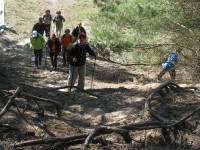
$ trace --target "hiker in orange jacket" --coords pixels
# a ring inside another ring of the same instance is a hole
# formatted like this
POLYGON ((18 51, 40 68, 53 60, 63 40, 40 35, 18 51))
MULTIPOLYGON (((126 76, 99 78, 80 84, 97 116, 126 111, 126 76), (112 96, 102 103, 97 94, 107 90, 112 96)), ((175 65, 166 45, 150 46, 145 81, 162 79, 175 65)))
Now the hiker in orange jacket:
POLYGON ((66 29, 64 34, 62 36, 60 40, 62 48, 63 63, 63 66, 66 66, 66 62, 68 62, 68 56, 67 58, 66 55, 67 53, 67 57, 70 49, 71 49, 72 43, 72 35, 70 34, 70 30, 68 29, 66 29))

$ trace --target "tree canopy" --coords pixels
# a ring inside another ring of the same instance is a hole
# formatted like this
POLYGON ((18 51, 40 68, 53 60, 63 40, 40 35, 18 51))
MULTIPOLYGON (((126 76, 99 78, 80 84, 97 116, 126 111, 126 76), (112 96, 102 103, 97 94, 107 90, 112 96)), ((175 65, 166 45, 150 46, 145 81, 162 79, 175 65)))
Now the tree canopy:
POLYGON ((123 55, 124 51, 132 54, 132 58, 136 59, 138 61, 147 61, 147 56, 149 62, 156 61, 160 61, 161 56, 162 56, 167 52, 169 52, 178 47, 182 47, 184 49, 182 53, 184 60, 185 66, 189 66, 191 68, 198 67, 195 69, 199 70, 199 49, 198 51, 199 43, 199 24, 200 14, 199 10, 200 6, 200 2, 196 0, 190 2, 181 0, 171 1, 173 0, 150 0, 152 1, 144 0, 125 0, 121 1, 117 0, 94 0, 94 1, 100 9, 100 12, 96 18, 94 19, 92 27, 93 41, 100 48, 102 53, 116 53, 119 55, 123 55))

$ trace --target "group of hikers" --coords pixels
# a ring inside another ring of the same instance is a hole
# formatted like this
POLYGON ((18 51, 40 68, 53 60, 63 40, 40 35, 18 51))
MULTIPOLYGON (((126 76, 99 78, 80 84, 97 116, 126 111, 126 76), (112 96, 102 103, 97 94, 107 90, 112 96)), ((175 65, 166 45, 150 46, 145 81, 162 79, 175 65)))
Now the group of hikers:
MULTIPOLYGON (((62 54, 63 60, 63 66, 66 66, 68 62, 69 66, 68 85, 73 87, 78 77, 78 87, 82 89, 84 89, 85 82, 86 64, 86 55, 87 53, 92 56, 96 59, 97 53, 94 52, 91 48, 87 42, 87 35, 85 30, 82 26, 82 24, 80 21, 78 24, 73 30, 71 34, 69 29, 65 29, 63 34, 62 32, 63 28, 63 23, 65 20, 60 11, 56 12, 57 16, 53 19, 52 20, 52 15, 50 14, 50 10, 46 10, 44 15, 42 16, 44 17, 39 17, 39 22, 35 24, 34 25, 32 31, 32 35, 30 38, 30 46, 33 51, 34 51, 35 57, 35 67, 36 69, 40 68, 42 60, 43 52, 43 48, 49 49, 48 50, 49 56, 51 61, 52 67, 51 71, 56 71, 57 69, 57 58, 59 54, 62 54), (55 34, 53 30, 51 34, 51 22, 55 23, 56 29, 55 34), (45 42, 44 35, 44 31, 45 33, 47 38, 47 42, 45 42)), ((71 91, 71 87, 67 90, 71 91)))
MULTIPOLYGON (((57 16, 53 19, 51 13, 50 15, 50 10, 46 10, 44 16, 39 18, 39 22, 34 25, 32 31, 32 35, 30 39, 30 45, 34 52, 35 56, 35 68, 37 68, 41 65, 43 48, 46 47, 48 50, 52 66, 51 71, 57 70, 57 58, 59 54, 62 54, 63 60, 63 66, 65 66, 68 62, 69 66, 68 86, 74 86, 74 85, 78 77, 78 85, 77 85, 80 89, 84 89, 85 82, 86 64, 86 55, 87 53, 92 56, 96 59, 97 53, 94 52, 86 41, 87 37, 86 30, 82 27, 82 23, 78 23, 78 24, 73 30, 71 34, 69 29, 65 29, 64 33, 62 33, 63 27, 63 23, 65 20, 60 11, 57 11, 56 14, 57 16), (56 31, 51 34, 51 22, 55 23, 56 31), (46 43, 43 36, 45 32, 48 39, 46 43)), ((161 80, 162 76, 168 71, 172 80, 175 80, 176 73, 175 72, 175 65, 178 60, 178 54, 181 50, 181 48, 178 48, 168 55, 162 63, 162 68, 161 72, 157 75, 157 80, 161 80)), ((71 91, 71 87, 67 90, 71 91)))

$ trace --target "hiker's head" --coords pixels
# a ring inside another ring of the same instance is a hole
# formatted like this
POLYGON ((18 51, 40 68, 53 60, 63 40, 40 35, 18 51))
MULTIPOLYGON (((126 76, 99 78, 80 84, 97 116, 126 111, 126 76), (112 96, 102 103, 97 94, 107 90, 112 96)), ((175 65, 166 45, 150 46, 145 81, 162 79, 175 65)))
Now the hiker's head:
POLYGON ((69 34, 70 32, 69 28, 68 30, 67 28, 65 31, 66 34, 69 34))
POLYGON ((33 38, 34 37, 37 37, 38 35, 38 33, 35 29, 32 33, 33 38))
POLYGON ((54 34, 51 35, 51 40, 54 41, 55 41, 56 37, 56 35, 54 34))
POLYGON ((86 43, 86 34, 83 32, 81 32, 78 36, 78 44, 79 42, 81 46, 82 45, 86 43))
POLYGON ((41 17, 39 17, 39 22, 40 24, 43 23, 43 18, 41 17))
POLYGON ((57 15, 61 15, 61 11, 57 11, 56 13, 57 15))
POLYGON ((79 24, 78 22, 78 27, 81 27, 82 25, 81 21, 79 24))
POLYGON ((50 10, 49 9, 45 11, 46 14, 50 14, 50 10))

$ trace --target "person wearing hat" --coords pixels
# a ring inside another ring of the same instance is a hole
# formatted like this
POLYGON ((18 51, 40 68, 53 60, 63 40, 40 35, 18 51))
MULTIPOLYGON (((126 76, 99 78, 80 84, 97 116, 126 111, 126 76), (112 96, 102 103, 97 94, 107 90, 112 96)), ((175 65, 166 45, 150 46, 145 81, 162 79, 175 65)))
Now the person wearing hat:
POLYGON ((57 68, 57 57, 60 53, 61 49, 61 46, 59 38, 57 38, 55 34, 52 34, 50 38, 47 42, 47 48, 49 48, 49 53, 52 65, 52 69, 51 71, 55 70, 56 72, 57 68))
POLYGON ((52 20, 52 15, 50 14, 50 10, 46 10, 44 15, 43 16, 43 20, 45 25, 47 29, 48 35, 50 35, 51 24, 52 20))
MULTIPOLYGON (((75 43, 69 52, 69 71, 68 82, 68 86, 74 86, 74 85, 76 81, 78 76, 79 76, 78 81, 78 87, 82 89, 84 89, 85 82, 86 64, 86 55, 87 53, 90 55, 95 57, 96 59, 96 54, 86 42, 86 34, 83 32, 81 32, 78 36, 78 38, 77 43, 75 43)), ((70 93, 71 89, 71 88, 69 88, 68 90, 70 93)))
POLYGON ((45 40, 41 34, 39 34, 35 29, 32 33, 32 35, 30 39, 30 48, 34 50, 35 58, 35 67, 38 68, 38 65, 41 65, 42 55, 42 50, 44 46, 45 40))
POLYGON ((46 33, 46 37, 50 36, 47 34, 49 34, 45 24, 43 22, 43 18, 41 17, 39 17, 39 22, 37 23, 33 26, 32 31, 36 30, 38 33, 41 33, 39 34, 43 36, 44 32, 46 33))
POLYGON ((56 14, 57 16, 53 19, 53 23, 55 23, 56 29, 56 35, 60 38, 62 34, 63 28, 63 22, 65 22, 65 18, 61 15, 61 11, 57 11, 56 14))
POLYGON ((73 30, 72 33, 74 41, 76 41, 79 34, 80 33, 82 32, 86 34, 86 30, 85 30, 83 26, 82 28, 82 23, 81 22, 79 23, 78 24, 73 30))

